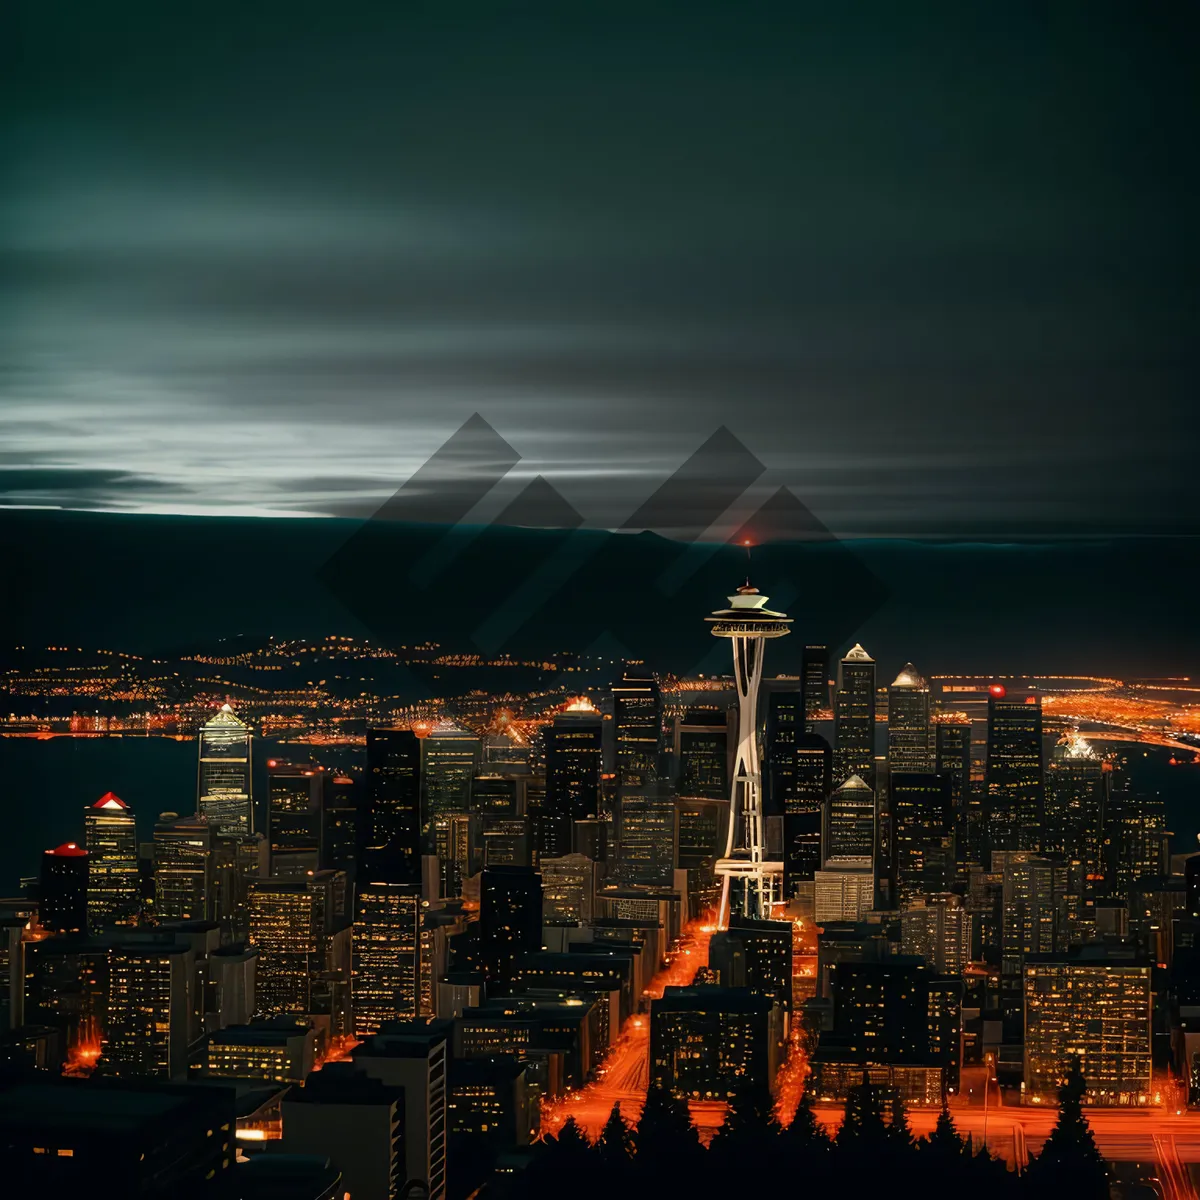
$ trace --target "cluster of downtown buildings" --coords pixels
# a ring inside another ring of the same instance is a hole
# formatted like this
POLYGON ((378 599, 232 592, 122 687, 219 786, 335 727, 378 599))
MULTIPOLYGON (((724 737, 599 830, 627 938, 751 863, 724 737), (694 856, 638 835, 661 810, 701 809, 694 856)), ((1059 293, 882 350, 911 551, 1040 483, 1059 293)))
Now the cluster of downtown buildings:
POLYGON ((835 664, 825 647, 806 646, 800 678, 767 680, 760 703, 762 841, 767 860, 781 865, 779 901, 768 915, 731 910, 692 982, 649 999, 651 979, 717 910, 736 780, 736 700, 716 682, 667 696, 643 669, 564 707, 532 740, 497 725, 484 734, 450 725, 367 731, 364 769, 343 774, 310 761, 267 763, 266 830, 256 829, 251 730, 227 704, 201 728, 194 813, 163 813, 144 842, 128 805, 109 792, 86 809, 82 839, 49 849, 26 898, 0 901, 0 1058, 10 1076, 0 1106, 29 1180, 63 1185, 102 1161, 138 1186, 152 1166, 190 1187, 242 1172, 241 1195, 267 1194, 291 1170, 296 1194, 390 1200, 409 1182, 436 1200, 477 1187, 482 1169, 516 1170, 538 1132, 540 1108, 588 1085, 627 1021, 650 1019, 648 1079, 687 1100, 727 1100, 746 1086, 770 1087, 790 1048, 806 1043, 815 1095, 836 1102, 865 1072, 909 1102, 936 1104, 959 1088, 962 1066, 988 1061, 1016 1101, 1052 1101, 1066 1059, 1080 1055, 1093 1104, 1149 1106, 1169 1060, 1187 1081, 1200 1030, 1200 859, 1173 858, 1160 800, 1131 791, 1128 780, 1080 736, 1045 737, 1038 694, 997 684, 938 699, 911 663, 884 689, 874 660, 857 644, 835 664))

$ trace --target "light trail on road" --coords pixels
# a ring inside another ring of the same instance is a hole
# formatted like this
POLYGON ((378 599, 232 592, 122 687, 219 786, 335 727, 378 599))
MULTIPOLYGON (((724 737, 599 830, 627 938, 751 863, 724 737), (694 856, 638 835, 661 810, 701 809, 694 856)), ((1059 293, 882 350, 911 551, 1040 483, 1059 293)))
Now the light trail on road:
MULTIPOLYGON (((649 1082, 650 1020, 648 1011, 629 1016, 593 1079, 582 1088, 542 1103, 541 1134, 556 1133, 570 1116, 593 1139, 599 1134, 614 1105, 619 1102, 624 1119, 633 1122, 640 1116, 649 1082)), ((707 965, 710 938, 717 929, 710 914, 688 924, 667 956, 666 964, 653 978, 643 994, 642 1001, 661 999, 667 986, 689 986, 699 968, 707 965)), ((706 1109, 719 1108, 720 1114, 714 1123, 712 1113, 692 1114, 698 1126, 703 1118, 706 1127, 716 1128, 723 1118, 724 1106, 707 1105, 706 1109)))

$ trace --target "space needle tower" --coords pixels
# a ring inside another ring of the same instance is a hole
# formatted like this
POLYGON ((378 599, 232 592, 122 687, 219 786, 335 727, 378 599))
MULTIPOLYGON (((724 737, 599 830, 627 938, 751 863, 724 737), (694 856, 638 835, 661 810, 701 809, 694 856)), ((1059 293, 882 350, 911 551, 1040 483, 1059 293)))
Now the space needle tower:
POLYGON ((738 744, 732 786, 729 826, 724 857, 716 861, 715 870, 722 880, 718 927, 724 929, 728 926, 733 881, 741 887, 743 915, 756 918, 769 918, 772 904, 782 900, 782 862, 766 861, 760 763, 757 742, 757 709, 766 640, 787 636, 792 618, 766 608, 767 598, 747 583, 729 598, 729 607, 707 617, 713 636, 728 638, 732 644, 735 682, 738 695, 738 744))

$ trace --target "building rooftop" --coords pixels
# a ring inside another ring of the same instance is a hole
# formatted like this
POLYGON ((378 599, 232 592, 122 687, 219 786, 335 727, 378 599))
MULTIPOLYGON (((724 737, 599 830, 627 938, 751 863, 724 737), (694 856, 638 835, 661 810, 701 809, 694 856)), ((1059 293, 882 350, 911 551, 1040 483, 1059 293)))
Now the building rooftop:
POLYGON ((92 809, 124 811, 129 809, 129 806, 118 797, 112 791, 108 791, 90 806, 92 809))
POLYGON ((46 855, 63 858, 81 858, 87 856, 87 851, 74 842, 60 844, 59 846, 45 851, 46 855))
POLYGON ((198 1101, 224 1105, 232 1115, 234 1092, 228 1088, 196 1088, 189 1085, 164 1085, 143 1081, 117 1083, 108 1079, 90 1080, 40 1079, 21 1081, 0 1090, 0 1124, 10 1128, 53 1128, 93 1134, 130 1134, 168 1118, 173 1121, 192 1103, 198 1101))
POLYGON ((768 1012, 773 1005, 773 1000, 767 996, 741 988, 729 988, 716 985, 694 985, 685 987, 667 987, 662 998, 652 1001, 652 1013, 667 1011, 697 1011, 710 1009, 722 1012, 747 1013, 768 1012))
POLYGON ((841 661, 846 662, 855 662, 872 663, 875 661, 871 657, 859 643, 856 643, 841 661))
POLYGON ((895 688, 922 689, 927 688, 927 682, 911 663, 905 664, 891 686, 895 688))

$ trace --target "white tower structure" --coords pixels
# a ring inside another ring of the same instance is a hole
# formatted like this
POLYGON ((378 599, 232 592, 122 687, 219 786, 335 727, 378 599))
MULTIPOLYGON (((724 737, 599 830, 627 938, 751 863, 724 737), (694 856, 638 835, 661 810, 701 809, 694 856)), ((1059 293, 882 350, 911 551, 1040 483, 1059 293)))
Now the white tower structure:
POLYGON ((707 616, 714 636, 731 639, 739 710, 738 740, 731 792, 730 818, 724 857, 718 860, 714 868, 722 880, 718 927, 727 928, 733 879, 741 883, 744 915, 757 918, 769 918, 772 905, 782 899, 783 862, 765 862, 765 834, 763 817, 760 764, 757 741, 757 703, 763 669, 765 640, 788 635, 791 618, 766 608, 767 597, 748 584, 729 597, 730 607, 707 616))

